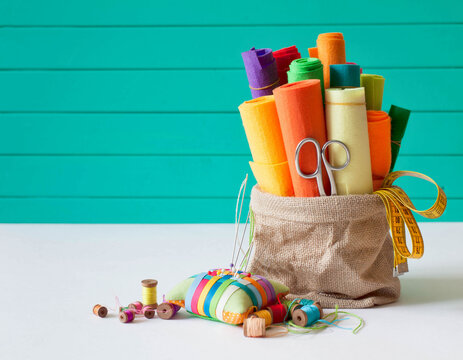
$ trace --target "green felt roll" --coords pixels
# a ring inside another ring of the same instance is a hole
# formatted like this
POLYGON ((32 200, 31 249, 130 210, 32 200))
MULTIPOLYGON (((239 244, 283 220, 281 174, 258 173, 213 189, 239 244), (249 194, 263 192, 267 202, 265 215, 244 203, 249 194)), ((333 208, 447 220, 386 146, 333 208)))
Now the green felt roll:
POLYGON ((385 80, 383 76, 372 74, 361 74, 360 79, 360 86, 365 88, 366 106, 367 110, 375 110, 380 111, 382 106, 383 93, 385 80))
POLYGON ((287 72, 288 78, 288 83, 292 83, 303 80, 312 79, 319 79, 321 83, 321 89, 323 102, 325 93, 324 89, 323 66, 321 62, 318 58, 312 58, 302 58, 293 60, 289 67, 289 71, 287 72))
POLYGON ((394 168, 395 163, 397 159, 401 145, 401 142, 405 133, 408 121, 411 111, 391 104, 391 107, 389 111, 389 115, 391 119, 391 165, 390 172, 392 172, 394 168))

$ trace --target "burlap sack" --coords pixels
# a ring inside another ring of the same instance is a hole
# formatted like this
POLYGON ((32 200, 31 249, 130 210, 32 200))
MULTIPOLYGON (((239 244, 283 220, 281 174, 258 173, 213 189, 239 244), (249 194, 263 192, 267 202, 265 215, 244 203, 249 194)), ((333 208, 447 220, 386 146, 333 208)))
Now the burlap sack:
POLYGON ((254 254, 249 266, 249 271, 282 282, 290 288, 291 296, 319 301, 323 307, 333 308, 336 304, 343 308, 362 308, 395 302, 400 294, 400 281, 393 276, 393 249, 384 206, 378 195, 357 195, 308 198, 280 197, 262 192, 257 186, 252 189, 250 206, 255 216, 254 254))

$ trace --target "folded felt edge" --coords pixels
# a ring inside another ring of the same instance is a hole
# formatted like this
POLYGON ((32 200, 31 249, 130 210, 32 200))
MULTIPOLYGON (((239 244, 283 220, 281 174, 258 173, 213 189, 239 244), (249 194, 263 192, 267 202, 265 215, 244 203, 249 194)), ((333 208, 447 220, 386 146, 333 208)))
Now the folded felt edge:
POLYGON ((287 161, 277 164, 273 164, 271 165, 258 163, 250 161, 249 164, 258 184, 263 191, 278 196, 294 196, 294 192, 288 163, 287 161))

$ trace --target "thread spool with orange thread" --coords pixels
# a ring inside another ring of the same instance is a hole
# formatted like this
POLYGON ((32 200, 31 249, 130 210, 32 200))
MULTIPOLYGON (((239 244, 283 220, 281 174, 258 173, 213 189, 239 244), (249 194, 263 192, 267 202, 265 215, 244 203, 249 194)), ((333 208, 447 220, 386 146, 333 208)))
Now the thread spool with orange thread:
POLYGON ((93 313, 97 316, 101 318, 105 318, 106 317, 108 313, 108 309, 105 307, 99 304, 96 304, 93 308, 93 313))

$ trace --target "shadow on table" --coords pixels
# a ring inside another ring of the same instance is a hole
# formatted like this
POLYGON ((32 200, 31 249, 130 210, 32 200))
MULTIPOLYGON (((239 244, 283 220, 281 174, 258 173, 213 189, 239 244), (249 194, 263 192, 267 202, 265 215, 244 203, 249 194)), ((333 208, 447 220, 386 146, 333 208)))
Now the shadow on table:
POLYGON ((458 277, 426 278, 411 278, 401 277, 401 296, 397 304, 400 305, 412 305, 432 303, 458 300, 459 299, 463 300, 463 278, 458 277))

